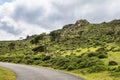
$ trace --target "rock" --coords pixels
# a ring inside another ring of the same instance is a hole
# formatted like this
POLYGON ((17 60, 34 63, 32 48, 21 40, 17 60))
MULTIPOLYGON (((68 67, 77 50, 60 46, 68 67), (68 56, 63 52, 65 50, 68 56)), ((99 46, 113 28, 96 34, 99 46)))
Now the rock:
POLYGON ((118 65, 118 63, 114 61, 109 61, 109 65, 118 65))
POLYGON ((80 19, 82 20, 78 20, 75 24, 75 25, 80 26, 88 25, 90 23, 85 19, 80 19))

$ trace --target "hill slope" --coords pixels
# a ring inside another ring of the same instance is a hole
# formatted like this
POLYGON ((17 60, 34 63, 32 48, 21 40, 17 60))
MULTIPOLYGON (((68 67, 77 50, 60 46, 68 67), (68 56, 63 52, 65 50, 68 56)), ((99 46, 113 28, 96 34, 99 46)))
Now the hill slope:
POLYGON ((119 59, 120 53, 120 20, 114 20, 110 22, 107 23, 105 22, 98 24, 89 23, 87 20, 79 20, 74 24, 69 24, 62 27, 64 28, 57 30, 53 31, 49 34, 45 34, 45 33, 39 35, 27 36, 27 38, 23 40, 11 41, 1 41, 0 44, 0 61, 10 62, 19 63, 30 64, 44 66, 51 67, 63 70, 66 70, 80 74, 81 74, 90 80, 99 80, 103 79, 112 80, 114 79, 117 80, 120 78, 119 73, 120 75, 120 57, 119 59), (102 75, 105 74, 104 76, 102 75))

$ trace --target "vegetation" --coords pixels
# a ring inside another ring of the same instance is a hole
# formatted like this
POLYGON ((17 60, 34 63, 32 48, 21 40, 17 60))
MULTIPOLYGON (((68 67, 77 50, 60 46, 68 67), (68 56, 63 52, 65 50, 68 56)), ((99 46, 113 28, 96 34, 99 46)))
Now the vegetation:
POLYGON ((16 80, 16 78, 15 73, 11 72, 11 71, 0 67, 0 80, 16 80))
POLYGON ((46 34, 44 33, 39 35, 27 36, 27 38, 22 40, 12 41, 1 41, 0 44, 0 61, 7 62, 19 63, 23 64, 36 65, 42 66, 56 68, 54 69, 66 70, 71 72, 76 73, 82 76, 83 75, 86 79, 91 80, 119 80, 120 76, 120 57, 119 59, 120 53, 120 20, 114 20, 110 22, 106 23, 106 22, 99 24, 94 24, 90 23, 86 20, 79 20, 74 24, 70 24, 66 25, 61 29, 50 32, 50 34, 46 34))

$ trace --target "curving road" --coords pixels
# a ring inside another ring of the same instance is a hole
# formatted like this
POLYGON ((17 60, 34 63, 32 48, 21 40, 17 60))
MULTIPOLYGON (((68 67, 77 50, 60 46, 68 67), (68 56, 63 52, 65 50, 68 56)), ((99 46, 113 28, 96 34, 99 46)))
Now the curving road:
POLYGON ((85 80, 83 79, 78 77, 68 74, 60 72, 57 71, 44 68, 40 68, 31 66, 16 64, 6 63, 0 62, 0 66, 3 67, 10 69, 16 73, 17 79, 18 80, 85 80))

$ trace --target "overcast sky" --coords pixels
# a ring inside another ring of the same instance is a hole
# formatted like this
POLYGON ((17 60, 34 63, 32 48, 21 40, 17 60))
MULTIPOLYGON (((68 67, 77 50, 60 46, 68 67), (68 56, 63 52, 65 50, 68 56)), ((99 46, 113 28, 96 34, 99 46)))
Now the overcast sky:
POLYGON ((106 21, 106 22, 110 21, 114 19, 119 19, 120 17, 120 0, 0 0, 0 40, 13 40, 21 38, 19 37, 24 37, 28 35, 39 34, 45 32, 49 33, 47 32, 57 29, 62 28, 62 26, 66 24, 73 23, 77 20, 82 19, 86 19, 90 22, 94 23, 98 23, 106 21))

